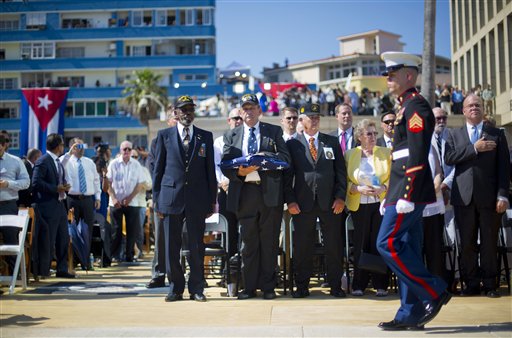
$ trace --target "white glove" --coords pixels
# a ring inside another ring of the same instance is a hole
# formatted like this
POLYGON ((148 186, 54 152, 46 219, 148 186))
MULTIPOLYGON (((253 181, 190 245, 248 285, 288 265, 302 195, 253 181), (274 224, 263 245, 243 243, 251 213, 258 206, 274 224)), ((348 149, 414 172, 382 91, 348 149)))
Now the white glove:
POLYGON ((400 214, 409 213, 413 211, 415 207, 414 203, 403 199, 399 199, 396 204, 396 212, 400 214))
POLYGON ((385 204, 386 200, 384 199, 383 199, 380 204, 379 211, 382 217, 383 215, 384 217, 385 209, 385 204))

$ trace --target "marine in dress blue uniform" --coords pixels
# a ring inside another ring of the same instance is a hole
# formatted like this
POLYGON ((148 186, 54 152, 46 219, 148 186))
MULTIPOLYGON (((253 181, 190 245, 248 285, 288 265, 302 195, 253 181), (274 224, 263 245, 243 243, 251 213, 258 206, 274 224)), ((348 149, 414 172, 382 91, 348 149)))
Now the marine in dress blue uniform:
POLYGON ((423 329, 424 325, 435 317, 443 305, 447 303, 452 296, 446 291, 447 284, 440 278, 433 275, 426 269, 421 255, 423 230, 421 220, 425 205, 435 201, 435 193, 428 160, 428 155, 435 123, 430 105, 414 88, 418 72, 418 66, 421 60, 418 56, 399 52, 385 52, 382 57, 386 64, 386 72, 382 75, 387 76, 388 87, 391 93, 398 96, 399 107, 393 132, 392 163, 389 189, 382 207, 384 215, 377 241, 378 251, 399 280, 401 306, 392 321, 379 323, 379 327, 385 330, 412 330, 423 329))

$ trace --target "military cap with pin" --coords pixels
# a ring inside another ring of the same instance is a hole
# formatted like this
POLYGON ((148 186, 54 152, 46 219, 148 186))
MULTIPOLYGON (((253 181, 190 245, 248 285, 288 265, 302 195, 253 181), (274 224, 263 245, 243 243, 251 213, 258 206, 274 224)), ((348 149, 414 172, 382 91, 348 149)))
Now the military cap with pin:
POLYGON ((178 97, 174 105, 176 108, 180 108, 184 106, 189 105, 196 106, 194 103, 193 99, 189 96, 188 95, 185 95, 178 97))
POLYGON ((245 104, 259 105, 259 101, 256 95, 254 94, 247 94, 243 95, 240 101, 240 106, 242 106, 245 104))
POLYGON ((307 103, 309 104, 302 105, 299 109, 299 114, 303 114, 307 116, 310 116, 321 115, 320 108, 320 107, 318 104, 314 103, 307 103))
POLYGON ((381 54, 381 59, 385 62, 386 70, 382 74, 382 76, 388 76, 390 72, 396 71, 402 68, 413 68, 419 71, 419 66, 421 63, 421 57, 416 55, 402 52, 385 52, 381 54))

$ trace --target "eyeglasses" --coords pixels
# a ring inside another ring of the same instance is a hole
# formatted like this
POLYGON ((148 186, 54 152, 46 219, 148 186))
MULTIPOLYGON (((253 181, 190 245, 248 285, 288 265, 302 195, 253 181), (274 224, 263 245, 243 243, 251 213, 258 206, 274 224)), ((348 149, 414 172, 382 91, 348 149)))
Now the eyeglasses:
POLYGON ((447 117, 445 116, 442 116, 434 118, 438 121, 446 121, 447 119, 447 117))
POLYGON ((239 121, 243 119, 242 118, 238 116, 236 117, 231 117, 230 119, 235 121, 239 121))
POLYGON ((384 123, 388 125, 394 124, 395 122, 395 120, 386 120, 381 122, 384 123))
POLYGON ((285 118, 285 119, 290 120, 296 120, 299 118, 296 116, 288 116, 286 117, 285 118))
POLYGON ((131 156, 131 158, 136 159, 138 159, 138 156, 131 156))
POLYGON ((124 148, 121 150, 126 151, 130 151, 133 149, 131 148, 130 148, 126 147, 128 148, 124 148))
POLYGON ((378 134, 378 132, 368 132, 364 134, 368 137, 372 137, 372 136, 376 137, 378 134))

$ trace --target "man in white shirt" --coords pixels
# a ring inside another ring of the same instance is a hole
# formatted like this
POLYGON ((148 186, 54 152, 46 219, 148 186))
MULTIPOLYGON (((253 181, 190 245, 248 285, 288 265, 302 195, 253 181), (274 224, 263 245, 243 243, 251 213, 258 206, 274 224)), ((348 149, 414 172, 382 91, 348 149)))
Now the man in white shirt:
POLYGON ((298 114, 297 109, 293 107, 286 107, 281 110, 281 124, 283 131, 283 138, 285 142, 291 139, 295 139, 297 136, 298 114))
MULTIPOLYGON (((229 185, 229 179, 225 176, 223 174, 219 166, 222 158, 224 143, 224 135, 217 137, 214 141, 214 155, 216 176, 219 188, 219 192, 217 197, 219 208, 219 213, 226 217, 228 224, 229 237, 230 241, 229 246, 229 255, 230 257, 236 254, 237 250, 238 236, 238 221, 236 214, 226 209, 227 193, 229 185)), ((231 130, 243 123, 243 121, 240 115, 240 108, 235 108, 230 111, 227 121, 230 129, 231 130)))
POLYGON ((89 232, 89 240, 88 244, 90 249, 91 244, 95 209, 99 209, 101 192, 100 187, 100 179, 94 163, 91 159, 84 157, 84 142, 80 138, 74 137, 69 142, 70 151, 59 158, 65 167, 66 179, 71 187, 68 193, 67 204, 69 209, 73 208, 74 212, 75 222, 82 220, 87 224, 89 232))
POLYGON ((143 184, 144 178, 141 166, 138 161, 131 158, 131 152, 133 148, 132 143, 128 141, 123 141, 120 146, 121 155, 110 163, 107 174, 107 178, 109 182, 109 205, 111 214, 112 226, 112 253, 114 257, 120 253, 122 238, 122 221, 124 215, 126 222, 126 262, 133 262, 134 258, 134 246, 137 230, 140 226, 139 210, 136 206, 137 202, 135 198, 139 192, 144 190, 143 184))

